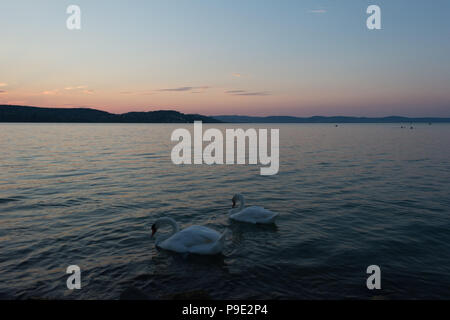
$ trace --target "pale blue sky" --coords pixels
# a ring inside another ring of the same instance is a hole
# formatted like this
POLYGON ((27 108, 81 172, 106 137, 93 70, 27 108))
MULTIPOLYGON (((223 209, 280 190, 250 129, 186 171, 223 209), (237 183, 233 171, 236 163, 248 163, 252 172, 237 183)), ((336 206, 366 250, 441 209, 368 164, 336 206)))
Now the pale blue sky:
POLYGON ((0 54, 0 103, 25 104, 44 106, 87 106, 115 112, 169 108, 187 112, 210 114, 299 115, 363 115, 450 116, 450 2, 442 0, 429 1, 383 0, 304 1, 208 0, 145 1, 65 0, 16 0, 0 2, 1 49, 0 54), (82 31, 66 30, 66 7, 71 4, 80 5, 82 12, 82 31), (366 8, 371 4, 380 5, 382 12, 382 30, 369 31, 366 27, 366 8))

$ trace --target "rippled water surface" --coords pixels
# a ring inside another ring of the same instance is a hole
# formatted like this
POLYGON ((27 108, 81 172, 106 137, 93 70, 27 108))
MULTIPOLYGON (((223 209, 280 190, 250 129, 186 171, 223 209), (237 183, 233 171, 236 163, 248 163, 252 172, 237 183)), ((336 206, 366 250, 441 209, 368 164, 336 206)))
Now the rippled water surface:
MULTIPOLYGON (((259 176, 259 166, 174 166, 169 156, 173 145, 169 137, 177 125, 133 124, 0 124, 0 298, 118 299, 125 288, 136 287, 155 300, 179 293, 198 290, 216 299, 227 298, 319 299, 342 298, 450 298, 450 124, 415 125, 414 130, 400 128, 400 124, 345 124, 338 127, 326 124, 269 125, 280 129, 280 173, 275 176, 259 176), (223 255, 212 257, 184 256, 155 249, 149 228, 154 220, 164 216, 171 216, 183 227, 195 224, 208 226, 219 231, 229 230, 223 255), (235 192, 243 192, 249 205, 260 205, 281 214, 275 226, 254 226, 231 222, 226 218, 235 192), (72 292, 66 289, 66 266, 78 264, 82 271, 82 290, 72 292), (382 273, 382 290, 374 292, 366 289, 366 268, 373 264, 380 265, 382 273)), ((217 128, 249 126, 245 125, 217 125, 217 128)))

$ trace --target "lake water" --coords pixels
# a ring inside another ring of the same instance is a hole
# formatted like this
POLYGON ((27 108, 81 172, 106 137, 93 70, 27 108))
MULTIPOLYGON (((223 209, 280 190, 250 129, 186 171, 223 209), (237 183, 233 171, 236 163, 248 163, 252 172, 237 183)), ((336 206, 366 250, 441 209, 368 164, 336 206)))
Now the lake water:
MULTIPOLYGON (((450 124, 416 124, 413 130, 400 128, 400 124, 343 124, 338 127, 328 124, 256 125, 257 128, 280 128, 280 173, 275 176, 259 176, 259 166, 176 166, 172 164, 170 133, 180 125, 151 124, 0 124, 0 298, 118 299, 123 291, 130 287, 138 288, 154 300, 178 293, 200 290, 215 299, 263 298, 286 299, 377 298, 391 299, 430 298, 450 299, 450 124), (230 230, 223 255, 212 257, 185 256, 156 249, 150 235, 150 227, 154 220, 164 216, 173 217, 183 228, 195 224, 211 227, 219 231, 230 230), (280 213, 276 226, 254 226, 231 222, 226 215, 235 192, 244 193, 248 205, 259 205, 280 213), (66 287, 66 267, 75 264, 81 267, 83 289, 71 292, 66 287), (369 291, 366 287, 366 267, 374 264, 381 267, 381 290, 369 291)), ((246 125, 221 125, 217 128, 250 127, 246 125)))

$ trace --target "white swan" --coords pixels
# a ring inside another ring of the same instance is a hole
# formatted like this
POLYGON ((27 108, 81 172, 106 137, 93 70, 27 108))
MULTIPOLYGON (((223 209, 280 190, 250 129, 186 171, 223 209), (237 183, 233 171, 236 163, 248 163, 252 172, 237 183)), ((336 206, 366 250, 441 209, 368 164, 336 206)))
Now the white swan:
POLYGON ((163 217, 155 221, 151 228, 153 237, 162 224, 169 224, 172 228, 172 233, 167 237, 156 239, 156 246, 166 250, 168 250, 180 253, 189 253, 205 255, 211 255, 221 253, 224 247, 225 237, 226 231, 222 234, 209 228, 201 226, 191 226, 180 231, 175 220, 167 217, 163 217))
POLYGON ((230 215, 230 219, 242 222, 257 224, 269 224, 274 223, 276 218, 277 218, 278 214, 268 210, 262 207, 257 206, 253 206, 245 208, 245 201, 243 195, 239 194, 235 194, 232 199, 232 209, 229 211, 230 215), (240 207, 236 209, 236 203, 238 200, 240 203, 240 207))

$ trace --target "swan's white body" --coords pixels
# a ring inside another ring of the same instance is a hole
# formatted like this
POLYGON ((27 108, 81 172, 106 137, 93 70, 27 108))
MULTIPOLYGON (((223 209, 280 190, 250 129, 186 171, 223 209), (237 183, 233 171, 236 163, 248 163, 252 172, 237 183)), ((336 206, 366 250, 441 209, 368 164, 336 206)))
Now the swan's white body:
POLYGON ((159 224, 166 223, 172 226, 173 231, 171 235, 164 239, 156 239, 156 246, 163 249, 173 251, 179 253, 190 253, 204 255, 212 255, 221 253, 224 247, 225 241, 225 233, 221 234, 219 232, 203 226, 191 226, 178 232, 178 224, 172 218, 161 218, 156 221, 155 224, 159 224))
POLYGON ((230 215, 230 219, 237 221, 256 224, 270 224, 274 223, 279 213, 275 213, 262 207, 256 206, 252 206, 245 208, 245 201, 243 195, 238 194, 234 196, 240 201, 240 207, 229 210, 230 215))

